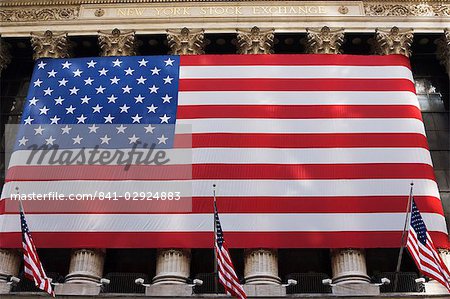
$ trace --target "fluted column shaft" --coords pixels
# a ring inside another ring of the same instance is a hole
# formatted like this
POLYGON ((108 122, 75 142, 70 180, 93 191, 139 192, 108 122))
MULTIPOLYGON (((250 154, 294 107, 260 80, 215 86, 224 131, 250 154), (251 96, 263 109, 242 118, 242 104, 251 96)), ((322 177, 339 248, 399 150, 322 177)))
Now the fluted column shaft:
POLYGON ((90 283, 95 284, 99 282, 103 274, 104 258, 105 253, 104 250, 98 249, 77 249, 72 252, 69 270, 69 273, 66 277, 66 283, 90 283))
POLYGON ((446 69, 448 75, 450 76, 450 29, 445 29, 444 31, 444 35, 438 40, 437 45, 437 56, 441 63, 446 69))
POLYGON ((4 283, 7 282, 7 277, 10 275, 17 276, 19 272, 20 263, 21 261, 21 257, 19 251, 15 249, 0 249, 0 283, 4 283))
POLYGON ((335 249, 337 250, 332 250, 331 255, 333 283, 368 283, 370 279, 367 274, 366 262, 365 257, 365 253, 363 249, 335 249))
POLYGON ((244 266, 244 275, 246 284, 280 284, 281 280, 278 276, 278 255, 276 249, 245 249, 244 266))
POLYGON ((190 249, 159 249, 157 252, 156 275, 153 280, 153 284, 182 284, 186 283, 188 278, 190 274, 190 249))

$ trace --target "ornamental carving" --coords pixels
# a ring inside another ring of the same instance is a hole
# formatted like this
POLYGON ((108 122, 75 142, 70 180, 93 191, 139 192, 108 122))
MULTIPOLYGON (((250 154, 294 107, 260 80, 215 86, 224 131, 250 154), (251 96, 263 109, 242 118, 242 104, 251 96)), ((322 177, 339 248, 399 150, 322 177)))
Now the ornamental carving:
POLYGON ((9 45, 5 42, 2 40, 0 40, 0 75, 2 71, 2 70, 7 67, 7 66, 11 61, 11 56, 9 52, 9 45))
POLYGON ((341 50, 340 48, 344 40, 344 29, 333 29, 333 30, 326 26, 325 26, 320 29, 315 29, 307 28, 307 34, 306 49, 308 53, 321 54, 340 54, 341 50))
POLYGON ((189 55, 204 54, 204 48, 205 44, 204 37, 204 31, 203 29, 195 31, 192 31, 185 27, 179 31, 167 30, 167 39, 170 50, 170 54, 177 55, 189 55))
POLYGON ((44 34, 36 33, 31 33, 31 44, 34 52, 32 57, 36 60, 40 58, 66 58, 70 56, 69 52, 72 45, 67 37, 67 33, 63 33, 55 34, 52 31, 48 30, 44 34))
POLYGON ((437 56, 441 63, 446 69, 448 74, 449 73, 450 75, 450 30, 445 28, 443 37, 437 40, 437 56))
POLYGON ((5 22, 13 22, 36 21, 61 21, 77 19, 79 15, 79 7, 65 7, 57 8, 59 7, 47 8, 22 8, 6 9, 0 9, 0 21, 5 22))
POLYGON ((404 55, 408 57, 411 55, 410 47, 413 40, 413 29, 404 29, 400 30, 398 27, 394 27, 390 30, 376 29, 375 38, 373 42, 373 49, 375 53, 379 55, 400 54, 404 55))
POLYGON ((249 30, 237 29, 237 54, 273 54, 274 34, 274 29, 270 29, 262 30, 256 26, 249 30))
POLYGON ((121 32, 118 28, 112 30, 112 32, 98 32, 98 38, 99 44, 101 51, 101 56, 131 56, 136 55, 137 46, 136 39, 134 31, 121 32))
POLYGON ((366 16, 450 16, 450 5, 444 4, 428 4, 424 3, 416 4, 396 4, 364 3, 365 11, 366 16))

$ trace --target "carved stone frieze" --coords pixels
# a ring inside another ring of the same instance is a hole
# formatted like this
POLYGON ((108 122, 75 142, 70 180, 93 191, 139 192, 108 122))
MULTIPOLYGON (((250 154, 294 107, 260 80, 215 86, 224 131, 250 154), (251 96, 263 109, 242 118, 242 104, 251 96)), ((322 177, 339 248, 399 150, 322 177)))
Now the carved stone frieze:
POLYGON ((136 41, 135 32, 133 31, 122 32, 117 28, 112 30, 112 32, 98 32, 98 38, 99 44, 101 51, 101 56, 129 56, 136 55, 137 44, 136 41))
POLYGON ((174 55, 189 55, 204 54, 204 48, 205 44, 204 35, 204 29, 192 31, 185 27, 179 31, 167 30, 167 36, 168 44, 170 49, 170 53, 174 55))
POLYGON ((450 4, 434 3, 431 1, 428 3, 382 3, 378 2, 374 3, 364 3, 365 13, 368 16, 450 16, 450 4))
POLYGON ((19 7, 21 8, 3 9, 0 10, 0 22, 13 22, 36 21, 61 21, 77 19, 79 15, 80 7, 51 7, 47 8, 23 7, 19 7))
POLYGON ((413 40, 413 29, 402 29, 402 30, 397 27, 394 27, 389 30, 381 29, 376 29, 375 38, 372 45, 375 53, 379 55, 400 54, 404 55, 408 57, 411 55, 410 47, 413 40))
POLYGON ((11 55, 8 48, 9 48, 9 45, 5 42, 2 40, 0 40, 0 75, 2 71, 2 70, 7 67, 7 66, 11 61, 11 55))
POLYGON ((237 29, 237 54, 269 54, 273 53, 274 35, 274 29, 270 29, 262 30, 256 26, 249 30, 237 29))
POLYGON ((445 28, 444 33, 444 34, 441 38, 437 40, 437 56, 441 63, 441 64, 445 66, 448 74, 450 75, 450 30, 445 28))
POLYGON ((31 33, 31 44, 34 52, 33 57, 35 60, 41 58, 65 58, 70 56, 69 52, 72 45, 67 37, 67 33, 62 33, 56 34, 49 30, 44 33, 31 33))
POLYGON ((319 29, 315 29, 307 28, 307 34, 306 49, 308 53, 321 54, 340 54, 341 50, 340 48, 343 42, 344 38, 344 29, 333 29, 333 30, 326 26, 319 29))

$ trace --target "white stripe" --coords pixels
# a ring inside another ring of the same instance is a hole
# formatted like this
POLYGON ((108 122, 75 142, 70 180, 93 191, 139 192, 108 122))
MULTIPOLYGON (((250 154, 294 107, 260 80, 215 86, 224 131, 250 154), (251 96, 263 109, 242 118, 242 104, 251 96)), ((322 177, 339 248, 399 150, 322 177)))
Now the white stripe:
MULTIPOLYGON (((1 198, 9 198, 12 194, 16 194, 16 187, 18 187, 21 194, 46 194, 50 192, 67 195, 71 193, 76 194, 92 194, 100 192, 116 192, 118 196, 123 196, 126 192, 185 191, 187 195, 192 182, 193 196, 206 197, 211 197, 211 186, 216 183, 218 187, 218 193, 222 196, 242 197, 251 196, 317 196, 321 197, 334 196, 403 196, 409 193, 410 179, 369 179, 356 180, 204 180, 184 181, 121 181, 115 185, 108 181, 82 181, 20 182, 7 182, 4 186, 1 198)), ((436 182, 426 179, 416 179, 414 183, 414 196, 432 196, 439 198, 438 188, 436 182)))
MULTIPOLYGON (((193 149, 169 149, 164 151, 170 160, 166 165, 185 164, 206 164, 210 163, 241 164, 326 164, 383 163, 420 163, 432 165, 431 157, 429 151, 423 148, 312 148, 301 149, 281 148, 195 148, 193 149)), ((37 163, 38 157, 35 158, 28 163, 31 151, 21 150, 13 153, 8 167, 16 166, 33 165, 49 165, 50 153, 44 157, 42 163, 37 163)), ((71 150, 73 157, 78 155, 81 149, 75 149, 71 150)), ((117 165, 117 161, 107 164, 110 165, 117 165)), ((112 153, 116 150, 104 150, 112 153)), ((59 156, 60 149, 55 156, 59 156)), ((129 149, 123 150, 126 153, 129 149)), ((133 156, 134 160, 138 157, 133 156)))
MULTIPOLYGON (((425 135, 425 131, 423 123, 421 120, 409 118, 401 119, 387 118, 365 119, 270 119, 220 118, 209 118, 207 119, 181 119, 177 120, 177 124, 186 125, 192 125, 192 133, 292 133, 417 133, 425 135)), ((178 125, 175 133, 180 133, 178 125)))
MULTIPOLYGON (((403 231, 404 213, 332 213, 320 214, 316 213, 296 214, 279 213, 275 214, 265 214, 249 213, 243 214, 221 213, 221 221, 224 231, 243 232, 294 232, 299 231, 312 232, 375 231, 403 231)), ((128 232, 132 231, 141 232, 191 232, 196 231, 213 232, 213 219, 212 214, 100 214, 93 215, 79 214, 31 214, 27 215, 29 223, 33 226, 33 232, 40 232, 44 231, 51 232, 74 232, 78 231, 91 232, 128 232)), ((431 213, 423 213, 424 220, 428 225, 430 231, 437 231, 446 233, 446 226, 445 219, 442 215, 431 213)), ((0 221, 3 232, 9 232, 20 231, 20 224, 16 222, 17 215, 0 215, 0 221)))
POLYGON ((415 94, 407 91, 382 91, 378 92, 344 91, 332 91, 328 92, 310 91, 225 91, 218 92, 209 91, 199 92, 179 92, 178 101, 178 106, 191 105, 411 105, 419 107, 419 103, 415 94))
POLYGON ((180 79, 224 79, 251 78, 262 79, 271 78, 275 79, 282 78, 316 79, 327 78, 350 79, 407 79, 414 82, 411 70, 403 66, 345 66, 329 65, 325 66, 269 65, 250 65, 242 66, 235 65, 231 66, 180 66, 180 79))

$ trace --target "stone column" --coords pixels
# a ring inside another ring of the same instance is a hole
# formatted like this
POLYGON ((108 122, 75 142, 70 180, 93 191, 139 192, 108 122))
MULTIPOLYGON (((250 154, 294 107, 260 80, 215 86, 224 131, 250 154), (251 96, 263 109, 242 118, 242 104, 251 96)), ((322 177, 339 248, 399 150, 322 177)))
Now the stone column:
POLYGON ((70 50, 72 46, 70 42, 67 37, 67 33, 60 33, 56 34, 49 30, 44 33, 31 33, 31 44, 34 52, 33 57, 36 60, 42 58, 66 58, 70 56, 70 50))
POLYGON ((382 29, 376 29, 375 38, 373 44, 373 49, 374 53, 379 55, 400 54, 408 57, 412 54, 410 49, 413 39, 413 29, 399 29, 398 27, 394 27, 388 30, 382 29))
POLYGON ((437 41, 437 56, 441 63, 446 69, 448 75, 450 76, 450 30, 445 28, 444 32, 444 36, 437 41))
POLYGON ((168 43, 170 50, 170 54, 175 55, 195 55, 204 54, 204 48, 205 44, 204 39, 204 29, 194 30, 190 30, 186 27, 180 30, 182 31, 171 30, 167 30, 167 37, 168 43))
POLYGON ((344 38, 344 29, 331 29, 326 26, 320 28, 307 28, 307 34, 306 49, 307 53, 316 54, 341 54, 341 46, 343 42, 344 38))
POLYGON ((135 31, 130 31, 122 32, 116 28, 110 32, 106 32, 98 31, 98 40, 101 51, 101 56, 131 56, 136 55, 137 46, 135 34, 135 31))
POLYGON ((244 256, 245 256, 244 271, 245 280, 246 284, 280 284, 280 279, 278 276, 278 257, 276 249, 246 249, 244 256))
POLYGON ((79 283, 98 284, 103 274, 104 259, 105 251, 101 249, 75 249, 72 253, 70 262, 69 273, 66 277, 65 282, 68 283, 79 283))
POLYGON ((7 284, 7 279, 9 275, 18 276, 21 259, 21 256, 18 250, 12 249, 0 249, 0 294, 4 294, 9 293, 10 289, 10 285, 7 284))
POLYGON ((159 249, 157 252, 156 275, 153 280, 153 284, 185 284, 190 274, 190 259, 191 257, 189 249, 159 249))
POLYGON ((274 34, 274 29, 268 29, 262 30, 255 26, 251 30, 237 29, 237 54, 273 54, 274 34))
POLYGON ((338 249, 331 251, 331 257, 333 277, 333 283, 339 284, 340 283, 367 283, 371 280, 367 274, 365 255, 364 249, 338 249))
POLYGON ((3 69, 5 69, 7 66, 11 61, 11 56, 8 50, 8 45, 4 40, 0 39, 0 76, 3 69))

